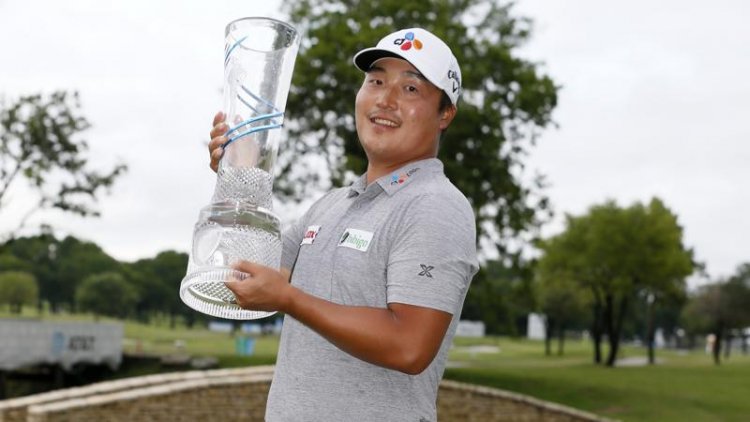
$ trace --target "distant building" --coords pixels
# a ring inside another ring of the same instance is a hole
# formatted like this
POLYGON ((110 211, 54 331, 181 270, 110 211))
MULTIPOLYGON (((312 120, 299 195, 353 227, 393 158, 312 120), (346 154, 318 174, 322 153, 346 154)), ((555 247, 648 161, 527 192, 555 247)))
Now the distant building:
POLYGON ((458 323, 455 335, 462 337, 483 337, 485 334, 485 325, 482 321, 478 321, 460 320, 458 323))
POLYGON ((527 338, 534 340, 544 340, 546 332, 545 325, 545 317, 543 314, 531 313, 528 315, 527 326, 527 338))

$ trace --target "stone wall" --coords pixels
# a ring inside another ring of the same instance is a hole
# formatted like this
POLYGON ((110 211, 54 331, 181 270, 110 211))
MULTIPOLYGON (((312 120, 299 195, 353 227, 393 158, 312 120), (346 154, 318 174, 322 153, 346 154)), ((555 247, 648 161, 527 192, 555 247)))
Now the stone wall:
POLYGON ((611 420, 565 406, 540 400, 529 396, 486 387, 446 380, 443 380, 440 385, 437 404, 439 421, 484 422, 611 422, 611 420))
POLYGON ((201 379, 220 378, 242 375, 272 375, 274 366, 255 366, 247 368, 237 368, 202 371, 189 371, 143 376, 96 383, 81 387, 62 389, 28 396, 5 400, 0 400, 0 422, 23 422, 27 420, 27 412, 30 407, 97 396, 106 396, 121 392, 146 388, 148 387, 201 379))
MULTIPOLYGON (((265 402, 272 376, 272 367, 251 367, 238 369, 206 371, 194 371, 134 378, 95 384, 85 387, 62 390, 0 402, 0 422, 16 422, 157 421, 263 421, 265 402)), ((438 416, 440 421, 523 422, 606 422, 607 420, 588 413, 501 390, 444 380, 441 384, 438 399, 438 416)))

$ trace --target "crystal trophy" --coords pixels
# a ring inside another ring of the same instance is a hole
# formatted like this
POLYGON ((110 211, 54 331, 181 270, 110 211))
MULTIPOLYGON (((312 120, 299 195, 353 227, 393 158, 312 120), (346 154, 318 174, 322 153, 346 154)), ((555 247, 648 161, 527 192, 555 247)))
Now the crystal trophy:
POLYGON ((248 278, 248 274, 233 269, 231 265, 244 260, 279 269, 281 253, 281 231, 279 218, 272 212, 273 167, 276 160, 285 107, 300 39, 297 31, 287 23, 267 18, 244 18, 228 23, 225 32, 224 76, 224 110, 229 128, 223 155, 218 166, 216 187, 210 204, 202 209, 194 229, 192 246, 186 275, 180 285, 180 296, 184 303, 196 310, 209 315, 224 318, 242 320, 263 318, 274 313, 241 309, 224 283, 231 278, 241 280, 248 278))

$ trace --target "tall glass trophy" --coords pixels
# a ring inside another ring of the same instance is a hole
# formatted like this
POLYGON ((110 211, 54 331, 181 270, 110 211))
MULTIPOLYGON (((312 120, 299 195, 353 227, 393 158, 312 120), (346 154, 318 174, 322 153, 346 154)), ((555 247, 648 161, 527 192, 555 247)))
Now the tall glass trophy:
POLYGON ((229 278, 243 280, 249 276, 231 267, 239 261, 246 260, 279 269, 281 253, 281 231, 279 218, 272 212, 273 167, 276 160, 285 107, 300 39, 296 30, 286 23, 268 18, 244 18, 228 23, 225 33, 224 76, 224 110, 229 128, 223 156, 219 164, 216 185, 211 204, 201 209, 194 231, 192 247, 186 275, 180 285, 180 298, 191 308, 211 316, 242 320, 263 318, 274 313, 245 310, 239 307, 233 294, 224 284, 229 278))

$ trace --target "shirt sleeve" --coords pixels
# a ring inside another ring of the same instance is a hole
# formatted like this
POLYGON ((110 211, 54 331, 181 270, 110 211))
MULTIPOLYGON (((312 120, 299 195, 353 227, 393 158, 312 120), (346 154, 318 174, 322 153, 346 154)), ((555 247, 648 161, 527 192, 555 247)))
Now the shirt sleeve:
POLYGON ((304 235, 304 216, 282 231, 282 251, 280 267, 291 271, 304 235))
POLYGON ((419 197, 405 210, 405 214, 399 225, 389 255, 386 273, 387 303, 400 303, 431 308, 454 314, 460 312, 466 292, 472 278, 478 269, 476 250, 476 233, 474 216, 468 202, 463 198, 459 201, 437 195, 419 197))

